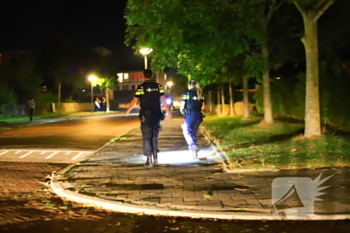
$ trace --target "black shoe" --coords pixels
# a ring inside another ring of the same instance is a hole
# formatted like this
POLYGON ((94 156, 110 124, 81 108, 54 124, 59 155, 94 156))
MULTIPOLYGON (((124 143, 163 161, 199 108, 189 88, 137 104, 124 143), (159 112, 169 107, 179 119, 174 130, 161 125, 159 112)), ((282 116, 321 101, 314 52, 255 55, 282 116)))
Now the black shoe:
POLYGON ((153 154, 154 164, 158 164, 158 157, 157 152, 154 152, 153 154))
POLYGON ((147 156, 147 160, 145 164, 145 166, 152 167, 153 165, 152 164, 152 160, 151 156, 147 156))

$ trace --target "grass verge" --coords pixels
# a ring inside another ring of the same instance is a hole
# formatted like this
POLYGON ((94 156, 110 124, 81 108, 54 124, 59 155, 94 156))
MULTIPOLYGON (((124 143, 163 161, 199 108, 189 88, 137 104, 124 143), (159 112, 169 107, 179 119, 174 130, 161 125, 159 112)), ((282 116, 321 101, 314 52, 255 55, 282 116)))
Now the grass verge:
MULTIPOLYGON (((72 114, 78 112, 65 112, 63 113, 50 113, 39 115, 35 115, 34 117, 35 121, 37 119, 42 119, 56 117, 72 114)), ((14 122, 27 121, 29 120, 29 116, 17 116, 15 117, 0 117, 0 122, 9 122, 7 123, 14 122)))
POLYGON ((256 116, 244 121, 241 116, 227 117, 208 116, 203 123, 208 134, 218 146, 220 150, 228 159, 230 163, 231 169, 238 168, 245 168, 249 169, 264 168, 287 169, 344 166, 348 166, 350 161, 350 134, 345 134, 339 135, 335 133, 331 134, 326 134, 314 139, 306 139, 302 136, 304 127, 304 122, 286 118, 275 119, 273 125, 266 125, 261 123, 262 117, 256 116))

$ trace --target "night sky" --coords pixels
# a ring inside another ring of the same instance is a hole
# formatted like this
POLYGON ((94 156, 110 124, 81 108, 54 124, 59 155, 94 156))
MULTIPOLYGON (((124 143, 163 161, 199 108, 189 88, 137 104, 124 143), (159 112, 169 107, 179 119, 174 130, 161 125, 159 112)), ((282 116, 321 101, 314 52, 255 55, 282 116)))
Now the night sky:
POLYGON ((94 2, 71 0, 51 1, 42 2, 30 1, 12 0, 2 4, 0 18, 0 53, 8 50, 29 49, 39 45, 51 34, 56 33, 64 35, 76 41, 92 46, 104 46, 118 56, 123 57, 123 62, 134 66, 135 70, 143 67, 143 58, 135 55, 134 56, 132 49, 125 46, 124 39, 126 26, 123 16, 125 7, 127 0, 103 1, 94 1, 94 2))

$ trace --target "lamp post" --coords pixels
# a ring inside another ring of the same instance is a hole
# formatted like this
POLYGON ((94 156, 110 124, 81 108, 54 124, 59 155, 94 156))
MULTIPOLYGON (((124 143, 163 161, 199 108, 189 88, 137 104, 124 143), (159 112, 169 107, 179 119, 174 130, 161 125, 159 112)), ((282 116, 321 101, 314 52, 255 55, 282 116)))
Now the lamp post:
POLYGON ((93 102, 93 82, 97 81, 97 77, 94 75, 90 75, 88 78, 91 83, 91 112, 93 112, 94 105, 93 102))
POLYGON ((144 69, 147 69, 148 68, 147 55, 151 53, 153 50, 154 49, 148 48, 142 48, 139 50, 140 52, 144 57, 144 69))
POLYGON ((170 95, 171 88, 173 84, 173 82, 171 81, 169 81, 165 84, 168 86, 169 90, 168 91, 170 95))

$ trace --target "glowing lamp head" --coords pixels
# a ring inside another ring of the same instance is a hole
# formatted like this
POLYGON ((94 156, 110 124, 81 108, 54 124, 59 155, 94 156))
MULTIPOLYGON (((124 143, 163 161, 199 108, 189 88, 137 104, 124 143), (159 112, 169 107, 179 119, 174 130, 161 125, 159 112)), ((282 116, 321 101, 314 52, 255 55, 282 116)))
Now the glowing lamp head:
POLYGON ((148 48, 142 48, 139 50, 142 55, 146 55, 150 54, 153 50, 154 49, 148 48))
POLYGON ((97 77, 95 75, 91 75, 87 78, 90 79, 88 80, 92 82, 97 81, 97 77))

